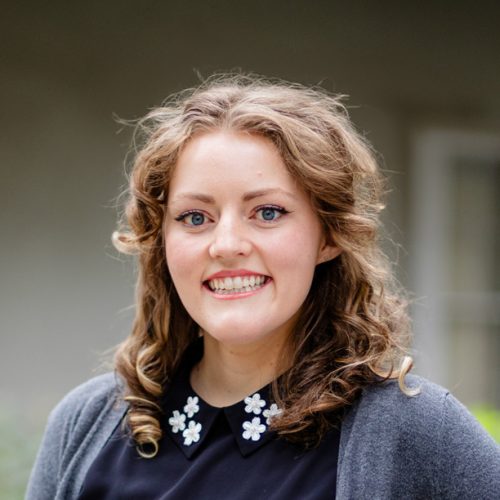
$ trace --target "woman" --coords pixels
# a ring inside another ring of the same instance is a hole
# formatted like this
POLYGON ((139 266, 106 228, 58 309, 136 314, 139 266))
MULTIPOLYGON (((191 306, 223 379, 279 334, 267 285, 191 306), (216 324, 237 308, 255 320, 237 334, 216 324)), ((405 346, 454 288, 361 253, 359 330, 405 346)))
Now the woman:
POLYGON ((370 148, 354 130, 339 100, 319 90, 251 77, 231 76, 211 79, 199 88, 174 96, 138 124, 144 135, 132 172, 125 230, 114 234, 117 248, 138 255, 137 311, 133 331, 117 351, 115 375, 103 375, 72 391, 52 413, 30 482, 27 498, 277 498, 496 498, 500 493, 500 449, 461 405, 445 390, 408 374, 412 360, 404 355, 408 327, 405 304, 397 291, 377 242, 380 174, 370 148))

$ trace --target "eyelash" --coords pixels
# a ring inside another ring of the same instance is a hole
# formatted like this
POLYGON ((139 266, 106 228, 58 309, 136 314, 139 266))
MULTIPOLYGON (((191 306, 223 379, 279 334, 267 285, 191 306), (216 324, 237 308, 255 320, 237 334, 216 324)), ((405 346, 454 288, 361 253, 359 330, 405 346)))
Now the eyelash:
POLYGON ((273 210, 279 213, 279 216, 275 219, 267 221, 263 219, 259 219, 263 222, 268 223, 276 222, 275 221, 280 219, 283 215, 285 215, 289 213, 286 209, 280 206, 274 205, 262 205, 264 206, 257 207, 255 211, 256 213, 261 212, 261 213, 265 210, 273 210))
MULTIPOLYGON (((208 218, 202 211, 196 210, 190 210, 180 214, 179 216, 175 217, 175 220, 184 224, 189 227, 201 227, 205 222, 208 218), (204 217, 202 224, 190 224, 186 222, 186 218, 193 215, 200 215, 204 217)), ((265 210, 273 210, 279 213, 279 216, 272 220, 258 219, 262 222, 267 223, 272 223, 280 219, 284 215, 291 213, 283 207, 275 205, 263 205, 255 208, 255 213, 261 213, 265 210)))
POLYGON ((188 216, 193 215, 198 215, 196 214, 202 215, 206 220, 207 216, 204 213, 198 210, 190 210, 180 214, 179 216, 175 217, 175 220, 181 222, 187 226, 193 227, 197 227, 202 225, 204 224, 195 225, 186 223, 185 220, 188 216))

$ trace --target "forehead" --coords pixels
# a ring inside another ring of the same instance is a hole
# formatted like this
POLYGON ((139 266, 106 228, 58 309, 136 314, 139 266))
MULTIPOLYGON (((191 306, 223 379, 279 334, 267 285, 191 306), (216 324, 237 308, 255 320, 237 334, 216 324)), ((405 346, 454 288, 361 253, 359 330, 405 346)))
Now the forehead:
POLYGON ((243 132, 213 131, 196 136, 188 142, 180 154, 174 170, 170 186, 170 193, 188 186, 194 189, 223 188, 228 189, 246 185, 254 189, 270 188, 269 184, 289 190, 298 190, 296 182, 289 172, 277 149, 269 139, 259 136, 243 132))

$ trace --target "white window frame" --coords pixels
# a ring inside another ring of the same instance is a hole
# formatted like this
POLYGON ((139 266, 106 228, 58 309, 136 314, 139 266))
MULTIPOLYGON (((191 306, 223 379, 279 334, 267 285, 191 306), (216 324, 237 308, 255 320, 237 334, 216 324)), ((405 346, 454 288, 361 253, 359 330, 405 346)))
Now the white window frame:
POLYGON ((500 161, 500 135, 471 131, 444 129, 426 129, 415 133, 412 141, 410 177, 410 269, 411 289, 415 296, 415 302, 412 309, 415 355, 417 362, 417 372, 422 374, 443 385, 450 387, 454 381, 450 378, 451 366, 450 333, 448 327, 447 307, 444 301, 445 284, 449 282, 448 266, 444 265, 448 244, 450 240, 452 188, 449 178, 450 170, 461 160, 469 158, 482 161, 500 161))

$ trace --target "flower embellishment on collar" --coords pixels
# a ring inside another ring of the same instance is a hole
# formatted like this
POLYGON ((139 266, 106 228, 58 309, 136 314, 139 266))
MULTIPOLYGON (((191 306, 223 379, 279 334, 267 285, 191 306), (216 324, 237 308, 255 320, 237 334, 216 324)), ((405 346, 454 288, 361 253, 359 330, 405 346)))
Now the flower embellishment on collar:
POLYGON ((169 418, 169 423, 172 428, 172 432, 175 433, 179 432, 184 430, 186 426, 185 422, 186 418, 186 415, 178 413, 180 412, 176 410, 174 411, 173 412, 173 416, 169 418))
POLYGON ((279 416, 282 412, 275 403, 272 403, 269 409, 265 409, 263 413, 263 415, 266 419, 267 426, 268 425, 270 425, 271 421, 275 416, 279 416))
POLYGON ((169 418, 168 422, 172 429, 172 432, 175 434, 181 431, 184 438, 184 445, 188 446, 199 441, 202 428, 202 424, 191 419, 188 423, 186 428, 186 418, 192 418, 199 410, 199 404, 198 406, 199 398, 196 396, 189 396, 186 403, 183 408, 185 413, 181 413, 177 410, 173 410, 172 417, 169 418))
POLYGON ((200 438, 200 434, 202 427, 202 425, 191 420, 188 425, 188 428, 183 431, 184 445, 188 446, 195 442, 198 442, 200 438))
MULTIPOLYGON (((282 410, 273 402, 268 409, 263 409, 268 403, 262 398, 258 392, 244 399, 245 405, 245 412, 259 415, 262 413, 266 420, 266 424, 270 425, 272 418, 282 413, 282 410)), ((242 437, 247 440, 259 441, 262 435, 267 429, 266 425, 263 424, 260 417, 253 417, 251 421, 246 421, 242 423, 243 430, 242 437)))
POLYGON ((184 411, 187 415, 188 418, 192 418, 199 410, 198 401, 199 403, 199 398, 196 396, 192 397, 188 397, 187 399, 187 403, 184 407, 184 411))
POLYGON ((262 399, 259 393, 255 393, 254 395, 246 397, 244 401, 246 405, 244 410, 248 413, 253 413, 257 415, 261 414, 262 408, 266 405, 266 401, 262 399))
MULTIPOLYGON (((255 393, 245 398, 243 402, 238 404, 244 405, 244 412, 252 419, 243 421, 241 435, 245 440, 256 442, 261 439, 274 417, 280 415, 282 412, 274 402, 267 408, 268 403, 263 399, 259 393, 255 393)), ((192 419, 200 410, 200 401, 198 396, 188 396, 182 412, 178 410, 174 410, 168 421, 173 434, 182 433, 184 447, 188 447, 200 441, 203 428, 202 424, 192 419)))
POLYGON ((263 433, 266 431, 266 427, 263 423, 262 425, 259 417, 254 417, 251 422, 245 421, 242 425, 244 430, 242 434, 243 438, 247 440, 258 441, 263 433))

